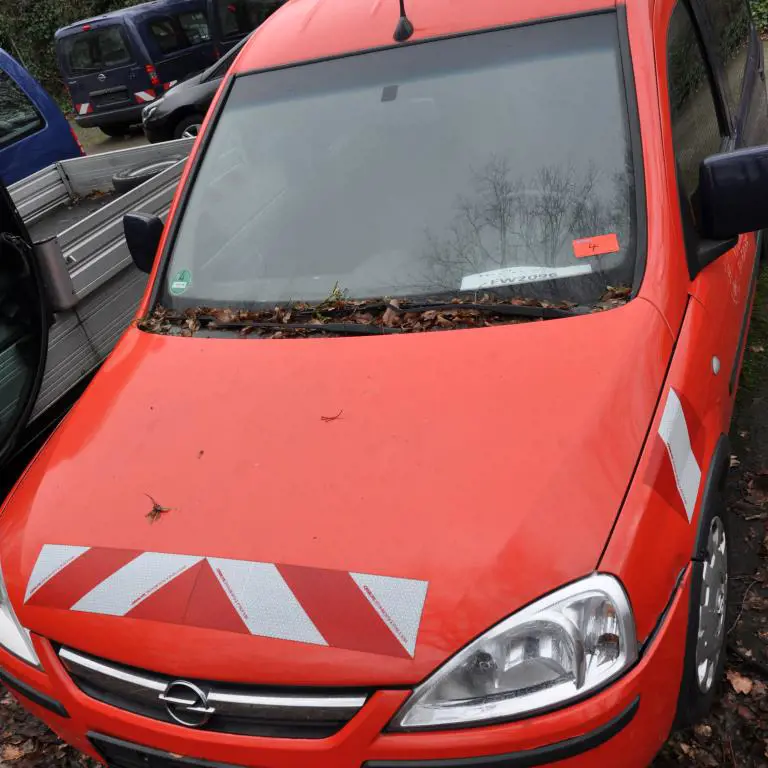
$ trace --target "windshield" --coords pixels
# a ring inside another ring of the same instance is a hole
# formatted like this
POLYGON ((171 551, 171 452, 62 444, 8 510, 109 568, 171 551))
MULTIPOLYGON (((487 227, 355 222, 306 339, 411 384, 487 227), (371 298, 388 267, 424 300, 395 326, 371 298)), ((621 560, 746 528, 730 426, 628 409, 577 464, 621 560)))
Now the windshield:
POLYGON ((635 258, 634 183, 615 14, 607 13, 453 38, 237 77, 201 162, 175 238, 160 304, 168 308, 229 307, 252 309, 287 302, 318 303, 333 295, 353 299, 474 295, 487 290, 506 297, 593 304, 610 288, 633 284, 635 258))

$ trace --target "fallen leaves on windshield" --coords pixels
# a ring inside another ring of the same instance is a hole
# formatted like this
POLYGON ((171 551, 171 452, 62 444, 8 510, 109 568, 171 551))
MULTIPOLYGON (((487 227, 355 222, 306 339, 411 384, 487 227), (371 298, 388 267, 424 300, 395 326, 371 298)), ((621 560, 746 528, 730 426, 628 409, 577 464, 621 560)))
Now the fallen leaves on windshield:
POLYGON ((487 327, 498 325, 529 322, 572 315, 576 305, 570 302, 549 302, 531 299, 504 299, 488 294, 450 299, 444 302, 397 299, 365 300, 350 300, 338 291, 319 304, 298 303, 261 310, 201 307, 184 310, 174 310, 158 306, 138 323, 139 329, 153 333, 189 336, 199 331, 238 331, 241 335, 275 339, 305 337, 319 333, 346 335, 357 333, 383 334, 392 333, 409 333, 487 327))

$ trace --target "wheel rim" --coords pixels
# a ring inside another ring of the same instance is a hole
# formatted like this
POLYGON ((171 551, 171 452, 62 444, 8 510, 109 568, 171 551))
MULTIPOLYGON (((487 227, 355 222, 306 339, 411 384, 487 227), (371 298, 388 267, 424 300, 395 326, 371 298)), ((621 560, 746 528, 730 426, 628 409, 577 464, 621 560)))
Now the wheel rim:
POLYGON ((702 582, 700 598, 698 632, 696 650, 696 663, 698 684, 703 693, 707 693, 712 687, 724 639, 728 578, 726 536, 721 517, 714 517, 710 527, 705 560, 703 565, 702 582))
POLYGON ((183 132, 181 138, 196 138, 199 132, 200 126, 199 124, 195 124, 187 127, 183 132))

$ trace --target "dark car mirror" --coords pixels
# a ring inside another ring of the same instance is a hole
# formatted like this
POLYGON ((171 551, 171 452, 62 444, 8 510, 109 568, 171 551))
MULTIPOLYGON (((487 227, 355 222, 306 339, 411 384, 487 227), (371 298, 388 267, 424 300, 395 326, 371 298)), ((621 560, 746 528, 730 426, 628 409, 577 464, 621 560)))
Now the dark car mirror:
POLYGON ((758 146, 710 156, 703 161, 700 168, 699 197, 701 235, 709 240, 718 241, 731 240, 739 235, 768 228, 768 146, 758 146))
POLYGON ((149 274, 152 270, 156 254, 163 234, 164 224, 158 216, 133 212, 125 215, 123 219, 124 230, 127 246, 136 267, 142 271, 149 274))

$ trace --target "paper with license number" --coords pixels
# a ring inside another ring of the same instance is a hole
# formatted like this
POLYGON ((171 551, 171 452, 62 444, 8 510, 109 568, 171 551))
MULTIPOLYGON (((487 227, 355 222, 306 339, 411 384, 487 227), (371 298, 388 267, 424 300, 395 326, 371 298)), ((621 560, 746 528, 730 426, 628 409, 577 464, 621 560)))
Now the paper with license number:
POLYGON ((462 280, 460 290, 465 291, 478 290, 490 288, 555 280, 590 274, 593 270, 591 263, 573 266, 560 267, 518 266, 507 267, 489 271, 465 276, 462 280))

